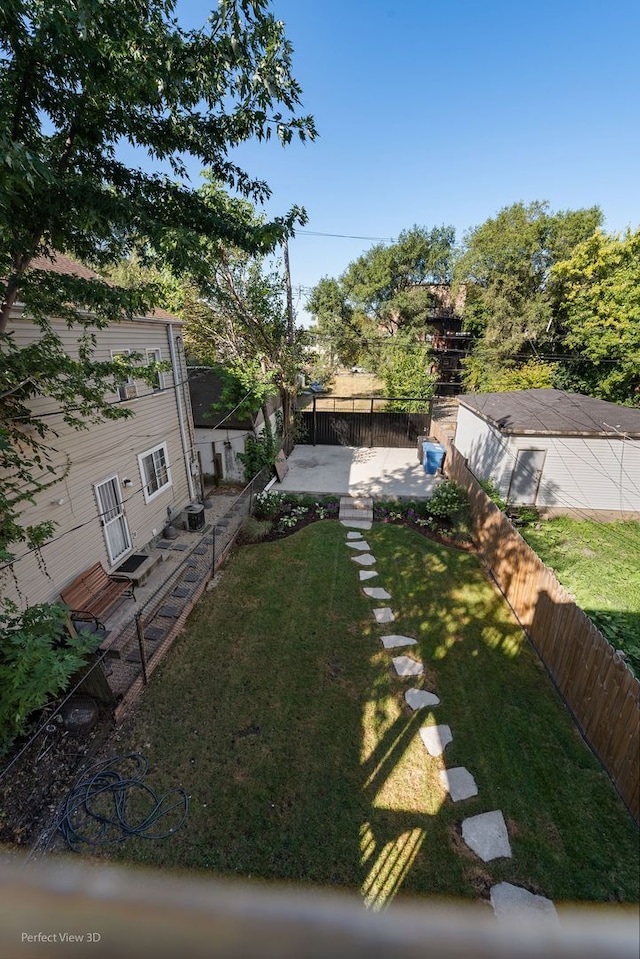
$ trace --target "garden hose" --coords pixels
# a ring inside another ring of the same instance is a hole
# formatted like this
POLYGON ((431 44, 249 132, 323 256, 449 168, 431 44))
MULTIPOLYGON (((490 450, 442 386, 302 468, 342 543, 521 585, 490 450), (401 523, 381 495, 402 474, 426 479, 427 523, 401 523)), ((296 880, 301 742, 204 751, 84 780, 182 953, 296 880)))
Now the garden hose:
POLYGON ((65 798, 56 826, 64 837, 70 849, 78 851, 84 846, 93 847, 121 842, 132 836, 148 839, 162 839, 170 837, 185 823, 189 808, 189 798, 183 787, 174 787, 160 797, 143 781, 149 769, 148 761, 139 753, 130 753, 109 759, 91 766, 76 783, 65 798), (168 817, 174 821, 170 828, 160 832, 153 831, 159 822, 168 817), (131 813, 131 805, 135 806, 135 813, 131 813), (128 775, 127 765, 133 769, 128 775), (132 821, 132 815, 137 816, 137 821, 132 821))

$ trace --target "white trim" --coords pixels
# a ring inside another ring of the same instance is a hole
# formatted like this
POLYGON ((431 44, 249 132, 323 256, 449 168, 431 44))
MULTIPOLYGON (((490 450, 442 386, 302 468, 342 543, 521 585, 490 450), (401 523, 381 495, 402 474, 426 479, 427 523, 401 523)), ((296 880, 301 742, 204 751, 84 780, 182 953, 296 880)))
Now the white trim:
MULTIPOLYGON (((116 383, 115 391, 120 401, 127 401, 136 398, 138 394, 137 386, 133 377, 129 376, 127 379, 116 383)), ((126 348, 121 349, 110 349, 111 360, 118 356, 130 356, 132 351, 126 348)))
MULTIPOLYGON (((153 348, 147 348, 146 351, 147 365, 151 362, 162 362, 162 351, 158 346, 153 348)), ((165 389, 166 386, 163 372, 157 372, 157 384, 152 387, 154 392, 159 392, 165 389)))
POLYGON ((167 443, 163 442, 137 455, 138 463, 142 484, 142 488, 146 504, 149 503, 163 492, 172 486, 171 474, 170 470, 167 443), (164 461, 163 465, 166 473, 166 482, 150 493, 148 487, 153 479, 157 477, 157 467, 153 454, 162 451, 164 461), (152 464, 154 471, 154 477, 150 477, 145 473, 144 460, 149 457, 153 457, 152 464))
POLYGON ((114 566, 132 550, 133 546, 120 488, 119 474, 113 474, 94 484, 93 485, 98 511, 98 515, 102 529, 110 565, 114 566), (117 515, 106 521, 103 506, 98 489, 112 483, 118 509, 117 515), (112 523, 121 518, 121 528, 123 541, 126 545, 122 551, 114 556, 108 530, 108 523, 112 523))

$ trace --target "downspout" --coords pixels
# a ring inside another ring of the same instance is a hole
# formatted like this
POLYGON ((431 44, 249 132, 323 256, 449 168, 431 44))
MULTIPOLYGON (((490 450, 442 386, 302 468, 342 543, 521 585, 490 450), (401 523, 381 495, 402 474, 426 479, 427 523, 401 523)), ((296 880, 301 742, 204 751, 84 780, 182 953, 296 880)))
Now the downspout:
POLYGON ((181 372, 178 367, 177 355, 172 324, 168 324, 168 334, 169 348, 172 366, 173 374, 174 389, 184 462, 187 478, 190 501, 196 500, 195 490, 191 473, 188 449, 185 428, 185 422, 180 385, 181 372))

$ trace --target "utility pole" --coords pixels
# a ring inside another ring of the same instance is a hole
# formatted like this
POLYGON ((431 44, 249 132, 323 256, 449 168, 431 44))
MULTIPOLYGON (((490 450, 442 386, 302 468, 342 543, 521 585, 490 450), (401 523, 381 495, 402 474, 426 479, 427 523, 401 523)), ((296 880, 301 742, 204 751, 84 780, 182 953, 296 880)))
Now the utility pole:
POLYGON ((287 308, 287 336, 289 346, 293 348, 295 339, 292 290, 288 246, 288 239, 285 235, 283 242, 283 254, 285 275, 287 308))
MULTIPOLYGON (((288 245, 288 239, 285 235, 283 242, 283 256, 285 276, 287 309, 287 341, 290 351, 289 362, 293 365, 295 361, 295 334, 292 291, 288 245)), ((292 435, 292 419, 293 415, 292 404, 292 393, 286 392, 286 400, 283 404, 283 444, 285 455, 289 455, 293 446, 292 435)), ((297 370, 291 368, 291 376, 297 375, 297 370)), ((295 387, 295 382, 287 385, 295 387)))

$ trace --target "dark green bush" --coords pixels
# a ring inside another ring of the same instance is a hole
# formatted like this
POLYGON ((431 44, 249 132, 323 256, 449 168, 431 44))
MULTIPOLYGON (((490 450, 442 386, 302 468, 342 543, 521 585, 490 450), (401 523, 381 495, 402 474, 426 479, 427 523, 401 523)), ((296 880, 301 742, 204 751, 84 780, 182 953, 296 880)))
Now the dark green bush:
POLYGON ((6 752, 17 737, 28 731, 31 717, 57 695, 64 691, 70 678, 84 664, 86 655, 95 647, 95 636, 69 636, 65 630, 68 608, 61 604, 38 604, 21 612, 13 601, 5 600, 0 617, 0 755, 6 752))
POLYGON ((436 486, 432 495, 426 505, 429 514, 438 518, 451 521, 469 505, 464 489, 451 480, 445 480, 436 486))

